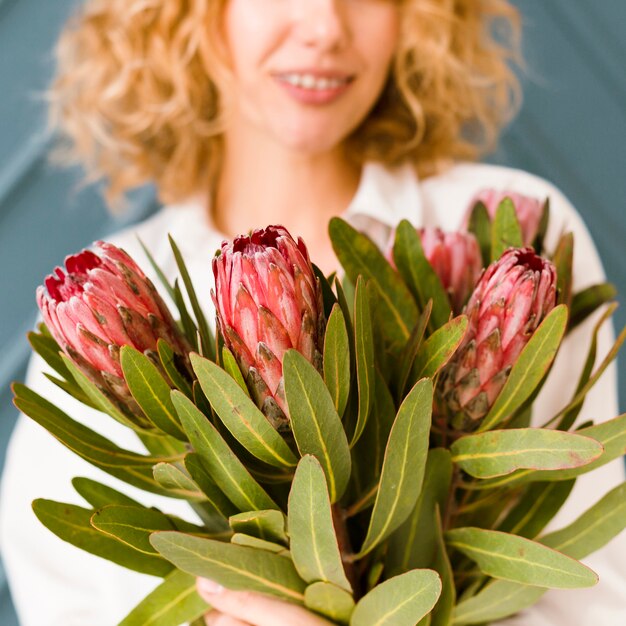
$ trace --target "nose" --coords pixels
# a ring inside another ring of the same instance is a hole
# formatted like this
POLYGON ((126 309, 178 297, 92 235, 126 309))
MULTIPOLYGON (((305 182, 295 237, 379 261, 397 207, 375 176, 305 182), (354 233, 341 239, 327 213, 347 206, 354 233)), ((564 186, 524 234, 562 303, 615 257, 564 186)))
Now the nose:
POLYGON ((349 31, 347 18, 343 0, 294 0, 294 27, 298 36, 302 43, 309 47, 317 47, 325 51, 341 48, 349 39, 349 31))

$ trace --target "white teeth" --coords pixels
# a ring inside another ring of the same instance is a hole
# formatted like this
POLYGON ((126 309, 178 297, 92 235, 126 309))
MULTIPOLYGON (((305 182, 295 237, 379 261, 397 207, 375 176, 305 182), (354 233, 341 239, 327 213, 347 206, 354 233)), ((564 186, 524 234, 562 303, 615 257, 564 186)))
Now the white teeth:
POLYGON ((278 77, 283 81, 300 88, 311 90, 324 90, 337 88, 346 84, 350 80, 347 78, 317 78, 311 74, 285 74, 278 77))

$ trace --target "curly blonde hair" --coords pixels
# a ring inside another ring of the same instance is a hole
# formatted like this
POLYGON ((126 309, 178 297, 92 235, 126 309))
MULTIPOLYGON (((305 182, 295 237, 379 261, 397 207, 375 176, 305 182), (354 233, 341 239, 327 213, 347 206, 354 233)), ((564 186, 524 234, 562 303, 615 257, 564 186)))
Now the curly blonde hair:
MULTIPOLYGON (((104 179, 107 198, 112 202, 131 188, 154 181, 164 202, 175 202, 207 189, 219 172, 224 124, 221 114, 219 86, 228 74, 227 56, 219 32, 221 11, 227 0, 88 0, 67 25, 56 47, 57 73, 50 90, 50 121, 61 137, 60 153, 64 162, 79 162, 86 169, 88 181, 104 179)), ((519 61, 520 20, 516 9, 506 0, 401 0, 401 33, 390 76, 379 101, 348 142, 351 157, 358 162, 373 160, 392 165, 408 159, 422 176, 429 176, 457 159, 476 159, 493 147, 503 125, 511 118, 519 102, 519 85, 511 63, 519 61)))

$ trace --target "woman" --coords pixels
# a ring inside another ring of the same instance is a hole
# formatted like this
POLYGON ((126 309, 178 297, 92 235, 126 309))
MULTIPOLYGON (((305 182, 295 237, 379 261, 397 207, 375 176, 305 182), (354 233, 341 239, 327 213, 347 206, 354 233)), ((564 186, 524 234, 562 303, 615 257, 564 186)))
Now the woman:
MULTIPOLYGON (((59 72, 52 91, 52 115, 70 142, 70 151, 94 178, 106 178, 111 201, 135 185, 154 180, 167 207, 135 229, 171 278, 176 273, 167 249, 166 233, 171 233, 183 252, 207 310, 212 309, 206 286, 210 257, 223 238, 276 222, 305 238, 314 261, 329 273, 338 266, 325 231, 329 217, 341 214, 382 243, 392 225, 405 216, 416 224, 457 229, 468 201, 485 185, 552 199, 551 246, 564 225, 576 234, 575 274, 580 287, 600 281, 604 274, 586 229, 565 198, 546 182, 519 171, 459 162, 474 159, 491 146, 513 107, 517 85, 506 62, 516 54, 518 17, 506 0, 221 0, 90 0, 64 33, 59 46, 59 72), (497 39, 491 31, 496 21, 500 27, 497 39)), ((70 454, 30 421, 21 418, 9 450, 3 489, 2 534, 5 561, 22 625, 109 625, 118 621, 157 583, 64 545, 35 520, 28 505, 35 496, 80 503, 69 482, 74 475, 87 475, 112 485, 114 481, 70 454), (32 459, 44 459, 45 471, 34 466, 32 459)), ((603 581, 593 591, 548 593, 537 606, 507 624, 626 624, 626 605, 620 593, 626 577, 619 547, 587 559, 603 581)), ((274 626, 324 624, 323 619, 265 596, 224 590, 210 581, 199 581, 198 589, 215 609, 206 616, 206 624, 274 626)), ((96 414, 79 409, 43 379, 41 362, 34 358, 27 382, 68 412, 125 447, 137 447, 130 434, 96 414)), ((583 360, 573 338, 563 350, 541 401, 545 413, 553 413, 572 389, 583 360)), ((554 524, 561 527, 623 478, 617 462, 583 480, 554 524)), ((605 420, 617 414, 615 376, 612 370, 590 396, 584 415, 605 420)), ((114 240, 147 268, 133 232, 123 232, 114 240)), ((142 502, 186 515, 175 503, 131 491, 124 485, 122 489, 142 502)), ((606 351, 612 334, 606 329, 599 340, 606 351)))

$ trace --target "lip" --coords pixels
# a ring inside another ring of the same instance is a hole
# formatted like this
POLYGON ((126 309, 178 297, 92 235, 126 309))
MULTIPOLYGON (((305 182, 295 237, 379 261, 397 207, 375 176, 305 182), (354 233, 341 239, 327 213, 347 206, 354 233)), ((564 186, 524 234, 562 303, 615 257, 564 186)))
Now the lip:
POLYGON ((287 70, 272 72, 271 76, 286 93, 295 100, 303 104, 316 105, 323 105, 332 103, 343 95, 350 87, 355 79, 355 75, 338 70, 314 68, 299 68, 287 70), (324 89, 311 89, 294 85, 285 80, 285 76, 294 74, 313 76, 316 79, 339 80, 346 81, 345 83, 337 86, 324 89))

